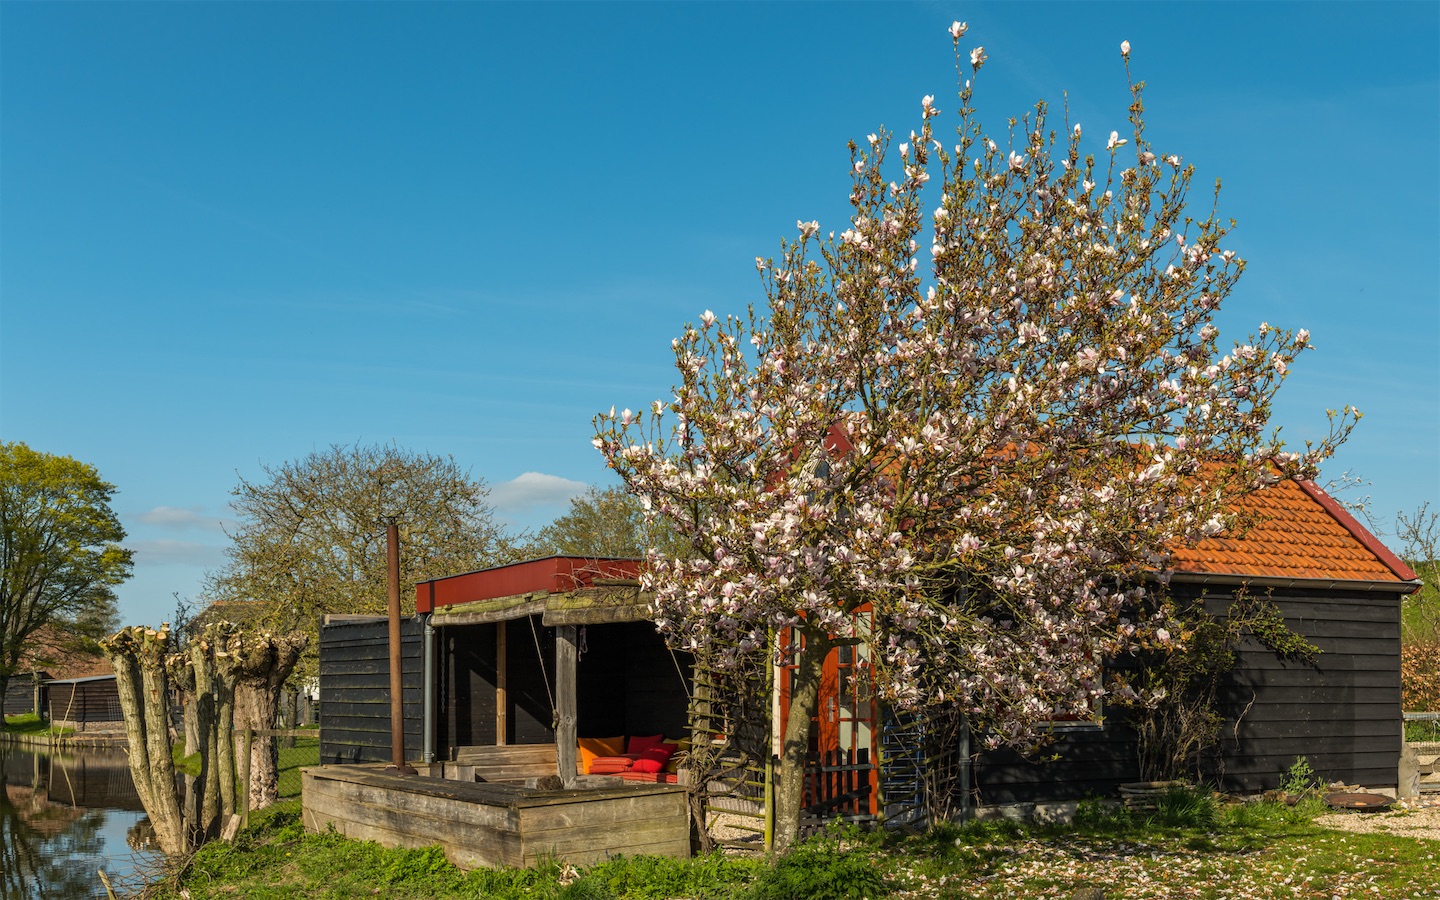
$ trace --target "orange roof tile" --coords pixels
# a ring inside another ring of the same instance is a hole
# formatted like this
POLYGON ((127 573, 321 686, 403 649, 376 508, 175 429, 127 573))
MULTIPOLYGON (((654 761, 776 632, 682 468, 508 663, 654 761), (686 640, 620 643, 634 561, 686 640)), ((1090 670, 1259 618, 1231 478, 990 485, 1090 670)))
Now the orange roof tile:
POLYGON ((1417 580, 1417 575, 1321 489, 1309 481, 1285 479, 1242 500, 1236 511, 1253 516, 1254 524, 1244 535, 1209 538, 1175 551, 1172 564, 1178 573, 1399 583, 1417 580))

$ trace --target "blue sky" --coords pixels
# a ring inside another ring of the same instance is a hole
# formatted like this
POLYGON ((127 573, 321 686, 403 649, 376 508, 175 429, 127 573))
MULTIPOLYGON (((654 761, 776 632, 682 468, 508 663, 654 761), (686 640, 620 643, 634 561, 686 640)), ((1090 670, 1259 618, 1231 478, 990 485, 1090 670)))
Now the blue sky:
POLYGON ((1147 81, 1148 133, 1161 153, 1178 153, 1198 168, 1197 186, 1225 180, 1220 209, 1240 222, 1230 243, 1250 264, 1221 321, 1222 336, 1239 337, 1262 321, 1311 329, 1317 349, 1292 370, 1276 414, 1292 441, 1321 432, 1326 408, 1354 404, 1367 415, 1328 473, 1360 472, 1381 518, 1440 499, 1440 12, 1436 3, 1101 4, 546 4, 0 3, 0 437, 91 462, 120 489, 115 502, 137 554, 136 575, 119 593, 127 622, 158 622, 221 561, 229 490, 238 478, 335 443, 386 441, 455 457, 493 485, 495 506, 515 526, 538 527, 563 510, 566 496, 608 476, 590 442, 593 413, 669 395, 672 338, 704 309, 734 313, 762 299, 753 264, 804 218, 844 228, 848 142, 882 126, 908 133, 927 92, 950 111, 956 82, 948 23, 963 19, 991 57, 978 82, 980 114, 994 132, 1040 98, 1068 104, 1099 150, 1111 129, 1124 131, 1127 88, 1117 45, 1130 40, 1134 73, 1147 81))

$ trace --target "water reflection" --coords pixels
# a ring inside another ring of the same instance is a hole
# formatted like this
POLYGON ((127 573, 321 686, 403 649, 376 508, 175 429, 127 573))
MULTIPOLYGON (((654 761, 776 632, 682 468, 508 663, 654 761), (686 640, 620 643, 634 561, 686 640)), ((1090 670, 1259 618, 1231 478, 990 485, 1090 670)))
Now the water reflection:
POLYGON ((153 848, 153 830, 143 812, 121 752, 92 750, 54 753, 22 745, 0 744, 0 867, 0 900, 42 900, 102 897, 106 896, 96 871, 103 867, 114 883, 138 886, 137 869, 144 871, 162 857, 153 848))

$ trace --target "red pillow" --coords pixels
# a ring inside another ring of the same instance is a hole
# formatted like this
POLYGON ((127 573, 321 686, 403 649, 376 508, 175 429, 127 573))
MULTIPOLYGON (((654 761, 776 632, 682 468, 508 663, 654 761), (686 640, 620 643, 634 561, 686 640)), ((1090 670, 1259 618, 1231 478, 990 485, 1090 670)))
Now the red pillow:
POLYGON ((651 736, 631 736, 628 740, 625 753, 632 754, 642 754, 655 747, 664 745, 665 739, 663 733, 651 736))
POLYGON ((588 774, 613 774, 632 770, 633 760, 628 757, 599 757, 592 761, 588 769, 588 774))
POLYGON ((632 771, 646 773, 657 773, 664 770, 671 757, 678 749, 676 745, 668 744, 662 741, 659 745, 649 748, 638 754, 633 754, 638 757, 633 764, 632 771))

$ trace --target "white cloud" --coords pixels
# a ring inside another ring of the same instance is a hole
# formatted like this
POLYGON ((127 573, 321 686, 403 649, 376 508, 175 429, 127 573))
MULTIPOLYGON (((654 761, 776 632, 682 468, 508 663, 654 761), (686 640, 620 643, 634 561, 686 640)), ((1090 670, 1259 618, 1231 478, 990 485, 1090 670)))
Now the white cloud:
POLYGON ((168 540, 161 539, 127 542, 123 545, 134 552, 137 565, 189 565, 207 567, 217 566, 225 560, 225 551, 222 546, 203 544, 190 541, 168 540))
POLYGON ((181 508, 166 506, 158 506, 150 510, 139 514, 134 517, 136 521, 148 525, 175 530, 195 530, 217 532, 223 531, 227 520, 211 515, 206 515, 198 508, 181 508))
POLYGON ((586 483, 537 472, 525 472, 513 480, 491 485, 490 501, 497 511, 509 515, 523 514, 538 507, 564 504, 587 489, 586 483))

